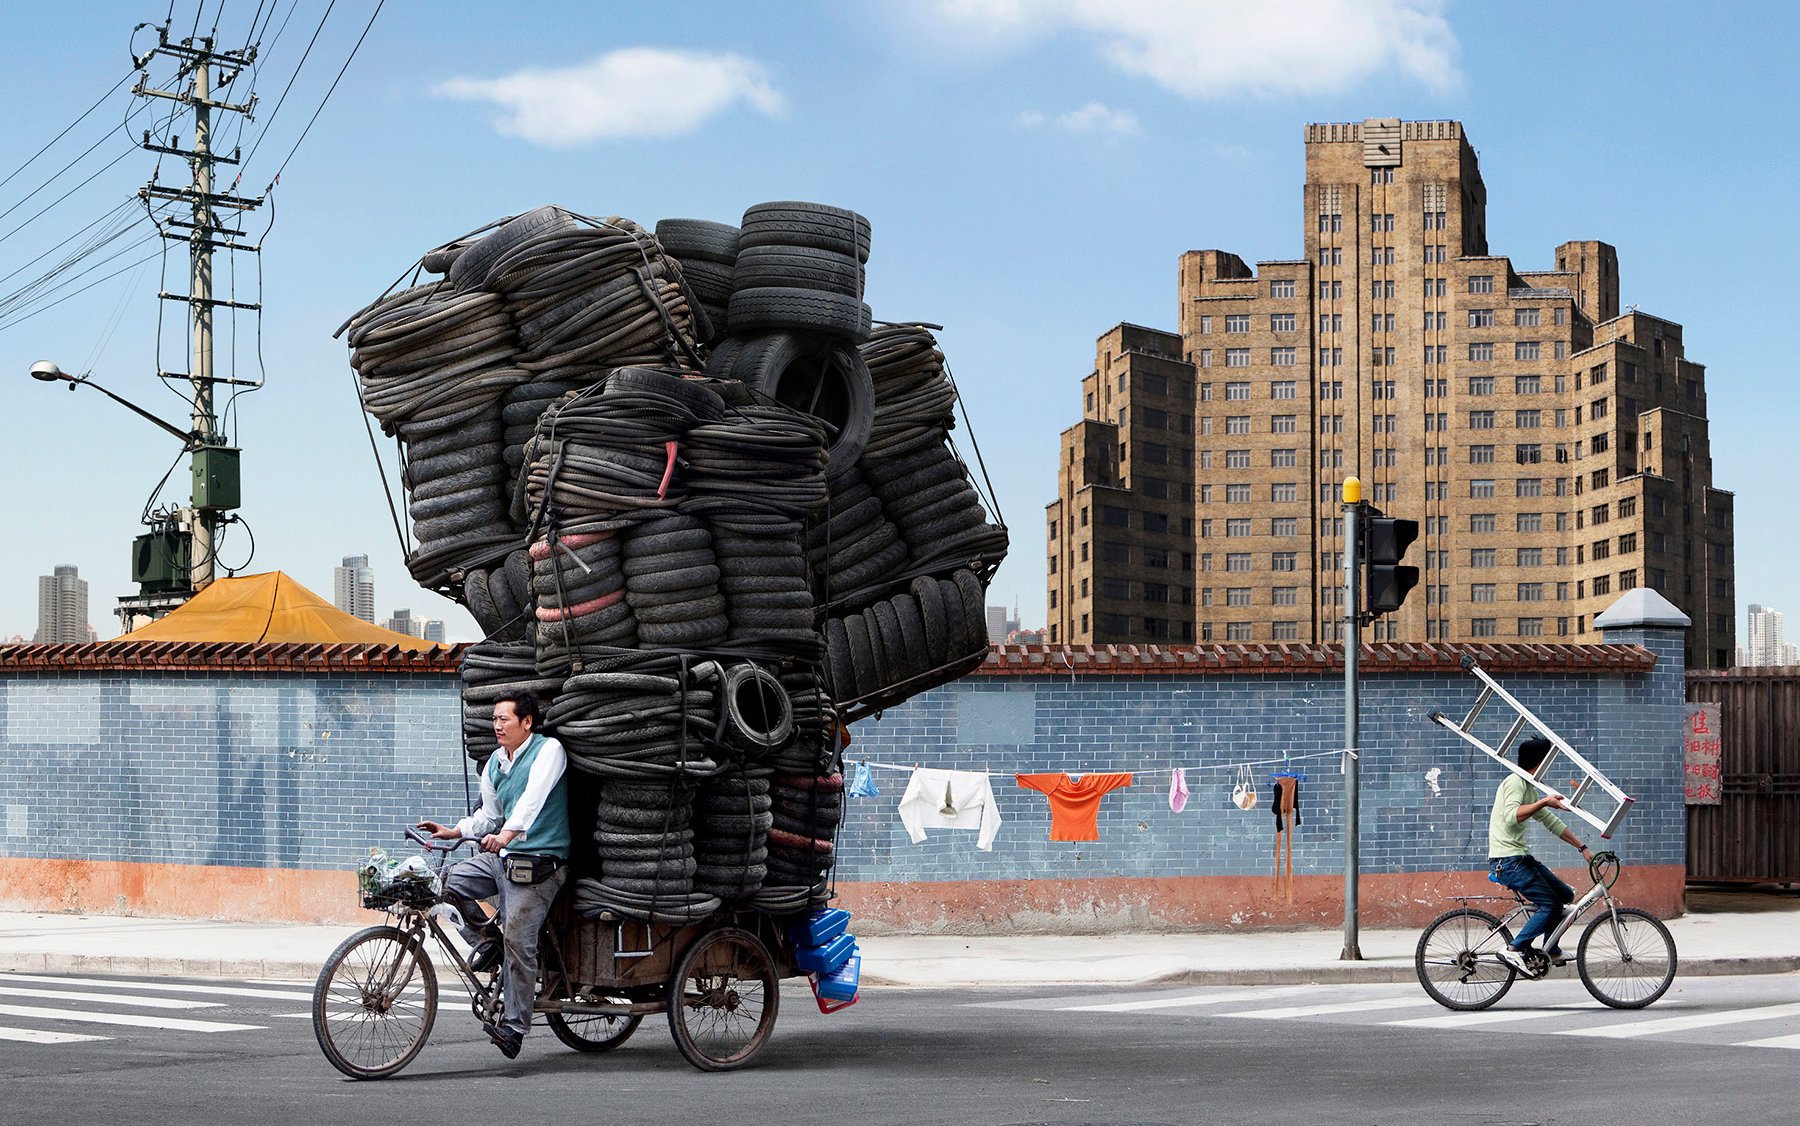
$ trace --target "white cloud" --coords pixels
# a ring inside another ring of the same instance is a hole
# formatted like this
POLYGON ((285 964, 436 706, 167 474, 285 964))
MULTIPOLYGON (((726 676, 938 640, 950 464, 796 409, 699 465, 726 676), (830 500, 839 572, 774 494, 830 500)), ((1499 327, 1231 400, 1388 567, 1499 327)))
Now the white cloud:
POLYGON ((694 132, 707 120, 740 102, 767 116, 778 116, 786 107, 782 95, 771 86, 764 66, 746 56, 639 47, 615 50, 581 66, 550 69, 528 68, 494 79, 456 78, 441 83, 432 91, 442 97, 490 103, 503 111, 495 125, 500 131, 546 147, 566 148, 594 141, 673 137, 694 132))
POLYGON ((1099 132, 1106 133, 1129 134, 1138 132, 1138 123, 1136 117, 1127 111, 1113 109, 1098 102, 1090 102, 1076 110, 1060 115, 1056 120, 1057 126, 1071 131, 1086 133, 1099 132))
POLYGON ((937 16, 968 34, 1011 40, 1066 31, 1091 40, 1100 54, 1123 71, 1149 79, 1178 94, 1195 99, 1245 93, 1256 95, 1315 94, 1341 91, 1364 79, 1405 77, 1440 91, 1458 83, 1457 41, 1444 15, 1445 0, 934 0, 937 16))

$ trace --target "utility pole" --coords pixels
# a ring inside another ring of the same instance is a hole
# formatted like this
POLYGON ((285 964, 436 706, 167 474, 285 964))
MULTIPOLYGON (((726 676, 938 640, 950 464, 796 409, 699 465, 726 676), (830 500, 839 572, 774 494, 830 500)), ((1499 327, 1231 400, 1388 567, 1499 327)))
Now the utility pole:
POLYGON ((141 146, 150 151, 186 159, 191 171, 190 187, 166 188, 154 179, 138 192, 143 201, 164 200, 187 205, 189 219, 167 219, 158 224, 163 239, 189 245, 189 293, 159 292, 159 299, 189 306, 190 369, 187 373, 158 371, 159 378, 185 378, 192 386, 191 470, 193 487, 190 504, 140 540, 133 562, 146 555, 145 540, 156 540, 175 555, 159 570, 180 584, 160 595, 121 600, 121 617, 130 614, 130 603, 157 603, 140 608, 150 616, 173 596, 177 604, 214 581, 218 532, 240 502, 239 450, 229 445, 215 414, 216 386, 256 386, 258 381, 216 375, 214 360, 214 311, 220 307, 257 311, 261 304, 218 299, 213 296, 213 257, 215 250, 259 252, 261 247, 239 241, 245 233, 234 224, 264 201, 214 191, 214 166, 239 164, 239 154, 224 155, 213 151, 214 111, 252 118, 256 101, 254 93, 242 105, 214 100, 215 70, 219 86, 228 87, 257 54, 254 45, 237 51, 216 51, 211 36, 170 41, 166 22, 159 30, 157 45, 134 60, 141 73, 134 95, 172 100, 193 112, 193 147, 181 149, 178 135, 171 134, 169 145, 157 144, 146 129, 141 146), (146 67, 159 56, 175 59, 178 69, 168 89, 151 85, 146 67), (234 213, 230 222, 221 221, 221 212, 234 213))
POLYGON ((1339 960, 1362 960, 1358 937, 1359 888, 1359 690, 1360 624, 1358 586, 1361 531, 1359 520, 1363 508, 1360 479, 1349 476, 1342 485, 1342 511, 1345 523, 1343 640, 1345 680, 1344 754, 1343 758, 1345 867, 1344 872, 1344 946, 1339 960))

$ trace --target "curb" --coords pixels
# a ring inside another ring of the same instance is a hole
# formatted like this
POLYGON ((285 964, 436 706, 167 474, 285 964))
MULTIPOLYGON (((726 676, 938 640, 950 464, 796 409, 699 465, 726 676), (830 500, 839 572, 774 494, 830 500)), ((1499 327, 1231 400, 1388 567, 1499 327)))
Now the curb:
POLYGON ((246 980, 250 979, 289 980, 310 984, 317 979, 321 962, 277 961, 227 959, 197 959, 74 954, 0 954, 0 973, 84 973, 108 976, 161 977, 189 977, 210 980, 246 980))

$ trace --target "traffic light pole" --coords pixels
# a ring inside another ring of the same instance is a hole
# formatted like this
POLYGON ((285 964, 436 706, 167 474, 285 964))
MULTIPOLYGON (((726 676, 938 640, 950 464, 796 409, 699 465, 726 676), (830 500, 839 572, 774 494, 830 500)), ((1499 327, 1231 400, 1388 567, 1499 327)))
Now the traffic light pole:
POLYGON ((1359 708, 1358 669, 1360 650, 1359 588, 1362 502, 1360 480, 1351 476, 1343 484, 1344 545, 1344 601, 1343 634, 1345 680, 1344 797, 1344 946, 1339 960, 1362 960, 1358 939, 1359 847, 1359 708))

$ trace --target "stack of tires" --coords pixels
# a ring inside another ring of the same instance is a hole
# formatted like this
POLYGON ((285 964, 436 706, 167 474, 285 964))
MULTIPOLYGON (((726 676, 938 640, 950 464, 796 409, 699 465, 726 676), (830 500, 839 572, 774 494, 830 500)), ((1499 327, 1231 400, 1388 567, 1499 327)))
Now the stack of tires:
POLYGON ((492 750, 492 701, 508 687, 529 687, 546 700, 545 727, 564 742, 574 776, 575 900, 581 909, 674 924, 726 908, 798 913, 827 901, 844 784, 835 751, 839 724, 958 676, 986 656, 984 587, 1007 547, 949 442, 955 393, 934 338, 917 325, 875 325, 863 297, 871 229, 861 214, 828 205, 783 201, 752 206, 738 225, 665 218, 652 234, 631 221, 543 207, 440 246, 419 267, 443 277, 382 297, 347 323, 366 409, 401 440, 417 547, 407 561, 418 581, 463 601, 489 638, 471 649, 463 670, 465 745, 478 758, 492 750))

